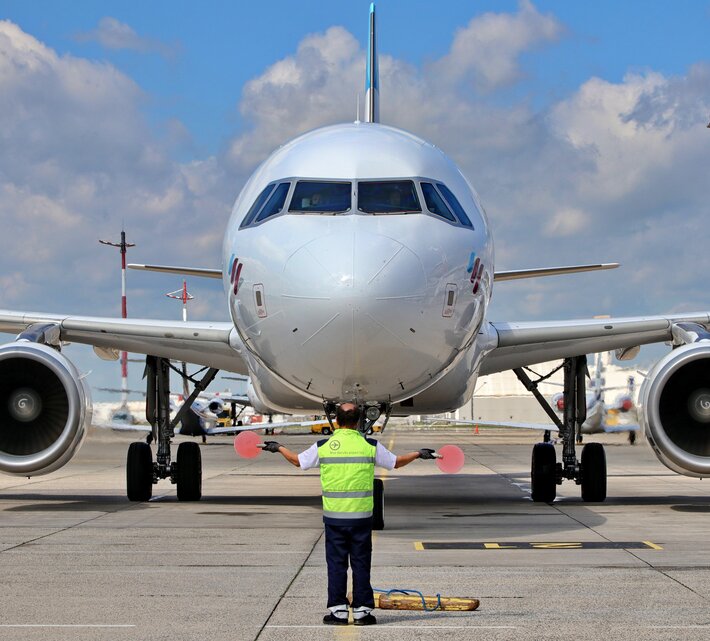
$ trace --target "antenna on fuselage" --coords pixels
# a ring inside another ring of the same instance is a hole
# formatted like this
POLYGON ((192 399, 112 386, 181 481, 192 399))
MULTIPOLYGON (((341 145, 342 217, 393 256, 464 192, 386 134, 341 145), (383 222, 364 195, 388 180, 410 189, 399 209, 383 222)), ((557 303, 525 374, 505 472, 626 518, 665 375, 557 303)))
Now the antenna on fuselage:
POLYGON ((379 122, 379 78, 377 58, 375 21, 375 5, 373 1, 370 6, 370 13, 369 36, 365 94, 366 100, 365 121, 369 123, 375 123, 379 122))

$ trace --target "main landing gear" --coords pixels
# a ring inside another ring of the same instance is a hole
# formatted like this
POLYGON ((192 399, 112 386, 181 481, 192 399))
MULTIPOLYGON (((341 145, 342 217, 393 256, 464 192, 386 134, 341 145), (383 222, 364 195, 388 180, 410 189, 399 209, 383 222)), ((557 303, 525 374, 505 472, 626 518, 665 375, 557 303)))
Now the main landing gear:
POLYGON ((158 357, 148 356, 146 360, 145 376, 147 380, 146 416, 153 429, 146 442, 135 442, 130 445, 127 456, 127 496, 130 501, 148 501, 152 495, 152 486, 162 479, 169 478, 171 482, 177 485, 177 496, 180 501, 196 501, 201 498, 202 476, 201 454, 199 445, 194 442, 182 442, 178 448, 176 461, 171 461, 171 443, 175 427, 189 409, 197 395, 207 387, 219 371, 210 367, 200 381, 190 378, 196 386, 193 392, 184 402, 172 421, 170 420, 169 375, 171 367, 168 359, 158 357), (156 460, 153 462, 151 444, 154 440, 157 444, 156 460))
POLYGON ((531 471, 531 491, 533 501, 550 503, 554 501, 556 494, 556 486, 566 479, 573 480, 581 487, 581 497, 586 502, 601 502, 605 500, 607 491, 607 482, 606 459, 603 446, 598 443, 589 443, 583 446, 580 461, 576 455, 576 444, 582 442, 581 428, 586 418, 586 393, 585 388, 586 356, 566 358, 563 363, 564 373, 564 421, 559 419, 547 401, 538 391, 537 386, 546 376, 533 382, 522 368, 513 370, 518 378, 528 391, 532 392, 542 407, 557 426, 562 444, 562 461, 557 463, 554 445, 550 441, 550 431, 545 431, 544 442, 535 445, 532 452, 531 471))

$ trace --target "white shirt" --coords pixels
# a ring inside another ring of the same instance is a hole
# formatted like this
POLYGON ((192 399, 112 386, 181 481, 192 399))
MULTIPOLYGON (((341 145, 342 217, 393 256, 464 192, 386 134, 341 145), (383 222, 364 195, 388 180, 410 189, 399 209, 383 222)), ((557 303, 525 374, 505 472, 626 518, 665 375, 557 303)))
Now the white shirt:
MULTIPOLYGON (((301 452, 298 456, 300 468, 304 470, 319 467, 320 463, 318 453, 318 442, 316 442, 307 449, 301 452)), ((385 447, 381 443, 377 442, 375 460, 375 465, 389 470, 394 469, 396 462, 396 455, 391 452, 385 447)))

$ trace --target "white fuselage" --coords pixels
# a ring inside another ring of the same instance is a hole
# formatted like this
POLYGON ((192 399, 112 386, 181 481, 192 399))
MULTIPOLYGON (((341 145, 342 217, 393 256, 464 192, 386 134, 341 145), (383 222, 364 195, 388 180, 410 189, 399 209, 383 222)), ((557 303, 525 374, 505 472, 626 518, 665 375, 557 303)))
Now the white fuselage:
POLYGON ((494 254, 486 218, 477 196, 456 166, 437 148, 404 131, 372 123, 357 123, 323 128, 303 135, 279 149, 257 169, 236 201, 224 243, 223 272, 230 313, 243 344, 243 350, 259 395, 269 404, 282 410, 317 407, 323 399, 399 402, 429 389, 475 348, 475 340, 491 296, 494 254), (358 187, 363 181, 408 181, 415 185, 421 213, 366 213, 358 209, 358 187), (351 199, 347 210, 336 213, 309 213, 288 211, 298 181, 348 182, 351 199), (428 211, 421 182, 444 184, 455 196, 471 221, 472 229, 428 211), (241 228, 248 211, 267 185, 290 183, 284 209, 270 217, 241 228))

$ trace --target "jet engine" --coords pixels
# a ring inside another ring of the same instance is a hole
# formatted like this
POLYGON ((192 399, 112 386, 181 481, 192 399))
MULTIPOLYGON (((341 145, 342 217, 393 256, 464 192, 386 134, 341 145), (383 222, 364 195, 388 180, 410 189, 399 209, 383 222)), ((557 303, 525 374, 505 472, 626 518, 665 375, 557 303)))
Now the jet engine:
POLYGON ((659 361, 649 374, 641 392, 642 424, 649 442, 660 461, 673 471, 689 476, 700 477, 710 476, 710 342, 702 341, 679 347, 659 361))
POLYGON ((0 346, 0 472, 22 476, 33 476, 49 473, 63 466, 75 455, 82 443, 91 420, 92 408, 88 387, 72 363, 56 350, 43 344, 20 341, 0 346))

